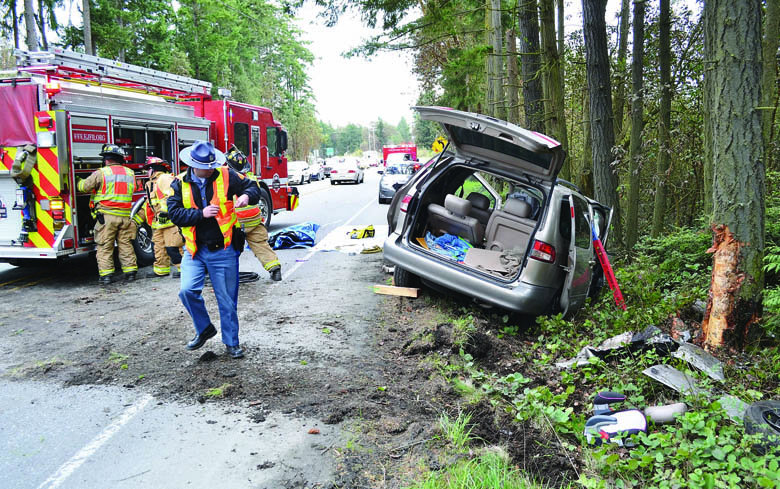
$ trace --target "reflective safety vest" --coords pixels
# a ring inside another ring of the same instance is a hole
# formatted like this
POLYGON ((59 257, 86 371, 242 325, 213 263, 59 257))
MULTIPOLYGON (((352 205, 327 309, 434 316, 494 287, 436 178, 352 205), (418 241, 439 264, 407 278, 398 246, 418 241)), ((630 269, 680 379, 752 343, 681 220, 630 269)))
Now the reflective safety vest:
POLYGON ((145 205, 147 222, 151 225, 152 229, 163 229, 173 226, 169 219, 160 217, 160 213, 168 213, 167 202, 167 198, 173 194, 171 187, 171 183, 175 180, 174 176, 168 173, 156 173, 149 182, 154 186, 154 191, 149 192, 151 201, 145 205))
POLYGON ((135 173, 130 169, 121 165, 111 165, 103 167, 99 170, 102 175, 102 183, 100 188, 92 195, 90 204, 93 211, 93 215, 97 213, 96 205, 101 204, 100 212, 125 217, 129 217, 131 212, 133 193, 135 189, 135 173))
MULTIPOLYGON (((236 208, 236 213, 239 223, 243 225, 246 228, 254 227, 263 223, 263 216, 259 204, 249 205, 242 207, 236 208)), ((256 177, 250 173, 246 175, 242 175, 242 177, 248 178, 257 183, 256 177)))
MULTIPOLYGON (((219 207, 219 213, 215 218, 224 237, 224 247, 227 248, 232 243, 233 228, 237 220, 233 205, 233 201, 228 199, 229 171, 227 167, 221 167, 216 170, 219 172, 213 183, 213 195, 210 204, 215 205, 219 207)), ((193 257, 197 253, 196 234, 195 226, 181 227, 181 232, 185 239, 185 247, 193 257)), ((198 208, 195 202, 192 187, 198 185, 193 183, 184 182, 182 177, 182 202, 185 209, 198 208)))

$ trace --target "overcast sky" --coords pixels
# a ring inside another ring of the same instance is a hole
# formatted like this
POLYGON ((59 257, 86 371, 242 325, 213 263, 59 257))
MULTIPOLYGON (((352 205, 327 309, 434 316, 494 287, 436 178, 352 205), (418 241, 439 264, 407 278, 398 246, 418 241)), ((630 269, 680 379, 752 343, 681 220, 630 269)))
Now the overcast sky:
POLYGON ((298 12, 297 24, 302 31, 302 40, 312 41, 308 47, 315 56, 315 60, 309 70, 310 85, 316 98, 315 103, 319 119, 338 128, 351 123, 367 126, 379 118, 395 126, 403 116, 410 125, 414 119, 409 109, 417 100, 418 90, 415 78, 411 71, 412 64, 410 55, 394 53, 382 53, 371 58, 343 58, 342 53, 360 45, 362 41, 371 37, 372 31, 363 25, 359 18, 348 12, 343 15, 335 27, 327 28, 322 20, 316 18, 317 9, 308 4, 298 12))

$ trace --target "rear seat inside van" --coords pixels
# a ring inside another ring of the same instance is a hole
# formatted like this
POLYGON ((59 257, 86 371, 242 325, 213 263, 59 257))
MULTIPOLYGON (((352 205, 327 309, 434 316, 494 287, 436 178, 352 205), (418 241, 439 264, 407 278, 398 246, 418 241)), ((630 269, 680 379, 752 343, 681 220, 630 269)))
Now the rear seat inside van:
POLYGON ((485 238, 487 250, 501 251, 515 249, 525 250, 536 225, 536 221, 530 218, 531 212, 531 206, 526 202, 517 199, 509 198, 501 210, 497 210, 492 213, 486 229, 485 238))

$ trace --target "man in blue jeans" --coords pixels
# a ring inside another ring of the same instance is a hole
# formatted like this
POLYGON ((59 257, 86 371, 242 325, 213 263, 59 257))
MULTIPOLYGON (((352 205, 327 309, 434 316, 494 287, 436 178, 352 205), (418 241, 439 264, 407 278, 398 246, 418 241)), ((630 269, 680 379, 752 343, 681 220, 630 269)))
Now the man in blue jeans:
POLYGON ((206 273, 210 277, 217 301, 223 342, 229 355, 233 358, 243 358, 243 352, 239 345, 237 308, 238 292, 238 258, 244 245, 240 229, 235 234, 237 219, 233 206, 243 206, 258 203, 260 197, 257 185, 224 166, 225 155, 214 147, 211 142, 196 141, 193 145, 180 151, 180 161, 190 167, 171 184, 173 194, 168 200, 168 212, 170 221, 181 228, 186 250, 181 263, 181 283, 179 297, 192 319, 197 335, 185 346, 189 350, 199 349, 209 339, 215 336, 217 332, 209 317, 202 294, 206 273))

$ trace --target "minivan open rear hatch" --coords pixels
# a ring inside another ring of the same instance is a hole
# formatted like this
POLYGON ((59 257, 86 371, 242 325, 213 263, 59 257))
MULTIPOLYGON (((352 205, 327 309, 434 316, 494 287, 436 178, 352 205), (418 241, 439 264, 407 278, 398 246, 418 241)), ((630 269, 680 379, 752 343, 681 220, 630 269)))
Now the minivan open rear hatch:
POLYGON ((563 164, 565 154, 559 142, 542 134, 524 129, 516 125, 487 116, 442 107, 426 106, 417 106, 412 108, 417 111, 422 119, 435 121, 441 124, 458 156, 466 159, 475 158, 516 175, 526 175, 546 181, 554 181, 563 164))

